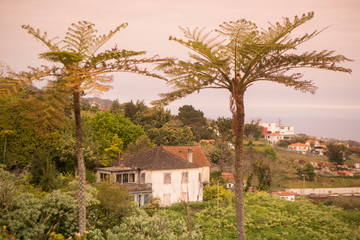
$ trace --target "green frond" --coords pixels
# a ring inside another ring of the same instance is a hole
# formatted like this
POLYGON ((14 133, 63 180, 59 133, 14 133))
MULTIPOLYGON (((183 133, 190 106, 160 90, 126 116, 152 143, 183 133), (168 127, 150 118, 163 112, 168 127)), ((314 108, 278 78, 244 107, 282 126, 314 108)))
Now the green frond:
POLYGON ((89 47, 89 54, 90 56, 95 54, 102 46, 118 32, 122 29, 126 28, 128 25, 128 23, 122 23, 122 24, 118 26, 113 30, 111 30, 108 34, 104 34, 96 37, 89 47))
POLYGON ((158 69, 163 70, 170 78, 168 84, 172 86, 172 91, 161 95, 162 99, 158 102, 164 104, 187 95, 204 88, 227 88, 233 95, 235 90, 239 92, 243 92, 256 81, 273 81, 293 88, 300 91, 314 93, 317 89, 311 81, 302 80, 303 76, 299 73, 288 72, 298 68, 314 68, 351 73, 350 69, 341 66, 341 64, 351 60, 341 55, 336 55, 334 51, 316 51, 297 54, 296 47, 320 34, 323 30, 306 33, 299 37, 292 37, 291 34, 295 29, 313 19, 314 13, 310 12, 301 16, 295 16, 293 20, 284 17, 282 23, 271 24, 267 30, 259 30, 255 24, 244 19, 222 23, 215 31, 217 35, 211 37, 212 30, 205 33, 204 29, 195 28, 193 31, 188 28, 180 28, 184 35, 184 39, 172 37, 168 39, 175 41, 191 50, 188 61, 172 60, 158 65, 158 69))
POLYGON ((83 60, 83 57, 77 53, 62 51, 60 52, 48 52, 39 54, 40 58, 41 58, 54 62, 61 63, 65 65, 70 65, 76 63, 77 63, 83 60))
POLYGON ((54 43, 52 42, 58 38, 48 39, 47 36, 47 32, 44 32, 42 35, 39 29, 35 29, 29 25, 22 25, 22 28, 28 31, 28 33, 32 35, 35 38, 39 40, 43 43, 52 51, 59 51, 58 43, 54 43))

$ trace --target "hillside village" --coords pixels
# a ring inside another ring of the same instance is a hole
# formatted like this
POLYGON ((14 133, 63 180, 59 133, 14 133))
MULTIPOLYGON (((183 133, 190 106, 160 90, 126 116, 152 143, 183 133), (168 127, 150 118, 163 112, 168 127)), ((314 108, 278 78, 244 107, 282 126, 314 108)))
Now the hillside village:
MULTIPOLYGON (((208 125, 208 129, 215 132, 215 138, 205 139, 199 138, 198 145, 161 146, 158 150, 154 148, 125 159, 124 162, 115 163, 113 167, 105 167, 97 169, 97 182, 107 179, 111 182, 118 182, 124 184, 128 187, 136 202, 141 206, 150 202, 150 196, 158 198, 161 206, 166 206, 186 200, 193 201, 202 201, 203 197, 203 190, 210 182, 210 172, 216 172, 220 170, 222 173, 222 180, 228 189, 233 190, 235 183, 231 167, 220 166, 224 163, 214 162, 214 152, 209 150, 209 148, 217 148, 218 144, 216 139, 222 135, 217 126, 212 124, 209 120, 203 122, 203 124, 208 125), (162 158, 164 157, 173 161, 180 161, 173 166, 167 166, 162 158), (207 170, 195 170, 195 165, 199 167, 206 167, 207 170), (161 157, 164 153, 169 154, 174 154, 173 156, 161 157), (124 183, 123 175, 129 175, 124 183), (197 174, 199 179, 190 181, 184 179, 196 179, 197 174), (195 164, 192 170, 190 164, 195 164), (194 152, 196 157, 191 157, 194 152), (154 153, 157 151, 163 152, 161 153, 154 153)), ((348 143, 329 139, 296 134, 294 126, 277 125, 277 123, 271 122, 256 122, 252 121, 245 124, 261 131, 257 138, 263 144, 268 144, 278 151, 291 153, 299 156, 304 155, 310 158, 314 157, 321 158, 314 161, 309 161, 313 168, 314 174, 319 177, 355 177, 360 175, 359 160, 351 161, 341 164, 330 162, 327 156, 327 144, 332 144, 349 148, 348 143)), ((278 195, 282 198, 293 200, 296 195, 280 191, 271 193, 274 195, 278 195)), ((99 106, 99 100, 95 101, 90 100, 88 104, 92 108, 96 108, 100 111, 106 111, 106 106, 102 107, 99 106)), ((303 160, 298 160, 294 157, 289 161, 302 167, 307 162, 303 160)), ((229 158, 234 147, 230 138, 225 143, 230 152, 229 158)), ((248 188, 250 192, 257 191, 255 185, 248 188)), ((244 178, 243 184, 244 190, 248 182, 244 178)), ((344 161, 348 158, 343 152, 343 159, 344 161)), ((253 136, 248 135, 249 139, 256 140, 253 136)), ((285 189, 279 186, 274 189, 285 189)), ((193 108, 191 111, 196 112, 193 108)))
MULTIPOLYGON (((12 66, 0 61, 0 226, 0 240, 54 240, 177 239, 181 240, 224 239, 360 239, 360 143, 352 140, 328 139, 296 133, 296 127, 257 119, 246 123, 249 87, 267 82, 314 95, 319 86, 313 79, 357 79, 352 76, 354 55, 346 56, 349 44, 340 44, 342 51, 318 49, 324 42, 321 38, 303 48, 302 44, 315 38, 326 29, 303 28, 315 15, 313 11, 290 17, 283 17, 265 27, 252 22, 261 16, 278 13, 267 8, 263 11, 257 6, 251 11, 252 6, 209 2, 173 2, 167 7, 165 2, 107 4, 74 3, 71 11, 65 11, 63 3, 14 4, 10 1, 3 3, 4 19, 9 19, 3 32, 13 41, 3 43, 4 57, 12 66), (207 118, 202 111, 192 106, 210 107, 214 101, 201 103, 200 97, 182 106, 173 114, 166 106, 205 89, 217 89, 227 92, 228 99, 216 100, 223 94, 212 93, 211 98, 217 102, 216 119, 207 118), (58 26, 79 15, 99 20, 100 25, 84 20, 75 22, 60 32, 58 26), (126 37, 116 38, 129 24, 118 22, 125 16, 135 23, 126 37), (240 15, 243 10, 252 18, 225 22, 220 18, 240 15), (167 30, 176 47, 169 47, 159 39, 167 30), (217 21, 221 24, 211 30, 197 26, 196 19, 211 25, 217 21), (128 99, 124 102, 87 96, 98 96, 108 91, 112 98, 128 99), (188 21, 180 29, 180 36, 171 30, 176 22, 188 21), (313 75, 315 69, 340 75, 313 75), (220 116, 225 105, 231 117, 220 116), (103 33, 104 25, 119 24, 103 33), (24 35, 42 43, 34 46, 24 35), (120 86, 122 90, 110 93, 110 88, 120 86), (168 85, 164 91, 160 81, 168 85)), ((351 81, 334 85, 326 83, 325 92, 318 103, 280 93, 274 98, 273 87, 260 87, 251 103, 260 112, 266 112, 276 105, 296 119, 311 115, 305 111, 316 109, 317 116, 326 116, 322 110, 346 110, 352 124, 356 103, 346 95, 356 94, 351 81), (339 94, 345 100, 334 106, 332 90, 340 88, 347 89, 339 94), (277 96, 295 101, 285 105, 277 96)), ((331 16, 328 3, 317 6, 324 21, 333 21, 322 16, 331 16)), ((336 117, 329 117, 326 122, 331 126, 336 117)), ((351 11, 341 13, 348 16, 358 16, 351 11)), ((344 135, 358 137, 345 130, 344 135)))

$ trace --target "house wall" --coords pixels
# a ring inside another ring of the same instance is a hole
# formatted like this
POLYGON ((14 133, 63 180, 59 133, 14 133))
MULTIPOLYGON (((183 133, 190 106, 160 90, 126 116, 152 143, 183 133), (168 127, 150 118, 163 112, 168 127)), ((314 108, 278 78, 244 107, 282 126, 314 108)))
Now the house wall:
POLYGON ((272 143, 273 144, 275 144, 279 141, 284 139, 284 136, 277 136, 265 135, 265 139, 266 139, 272 143))
POLYGON ((201 168, 196 168, 194 169, 166 170, 158 171, 151 171, 152 195, 155 197, 159 198, 162 206, 168 205, 180 202, 184 200, 195 201, 202 201, 203 197, 203 187, 199 179, 199 173, 203 173, 201 168), (171 184, 164 184, 164 173, 171 173, 171 184), (188 183, 182 183, 182 172, 188 172, 188 183), (169 196, 169 202, 164 201, 166 197, 165 195, 169 196), (183 199, 187 197, 189 199, 183 199))
POLYGON ((267 127, 267 132, 270 133, 277 133, 285 135, 293 135, 295 134, 295 130, 293 126, 277 126, 276 123, 264 122, 262 124, 262 122, 258 124, 266 129, 267 127))
POLYGON ((203 184, 207 184, 210 183, 210 167, 208 166, 204 167, 202 167, 201 172, 202 177, 201 181, 203 184))

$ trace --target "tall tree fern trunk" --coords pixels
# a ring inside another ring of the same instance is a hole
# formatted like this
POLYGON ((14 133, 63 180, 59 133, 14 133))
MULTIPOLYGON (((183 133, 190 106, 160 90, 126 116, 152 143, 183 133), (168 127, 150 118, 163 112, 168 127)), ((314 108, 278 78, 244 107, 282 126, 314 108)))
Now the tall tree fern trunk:
POLYGON ((243 147, 244 125, 245 121, 244 98, 244 92, 238 92, 233 95, 234 103, 233 103, 236 107, 233 112, 233 126, 235 138, 235 191, 236 220, 236 224, 238 240, 246 240, 245 230, 244 206, 243 183, 243 147))
POLYGON ((81 112, 80 103, 80 92, 75 89, 73 93, 74 112, 76 132, 76 152, 78 164, 79 182, 78 187, 78 203, 79 225, 79 230, 81 234, 86 230, 86 197, 85 199, 86 187, 85 166, 83 156, 83 152, 82 148, 83 144, 82 134, 81 115, 80 110, 81 112))

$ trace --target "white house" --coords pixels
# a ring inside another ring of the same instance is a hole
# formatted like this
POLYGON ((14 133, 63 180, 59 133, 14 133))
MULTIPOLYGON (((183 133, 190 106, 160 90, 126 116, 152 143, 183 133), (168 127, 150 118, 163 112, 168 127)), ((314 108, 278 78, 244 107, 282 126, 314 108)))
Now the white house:
POLYGON ((316 147, 320 146, 320 145, 319 141, 315 140, 307 140, 305 143, 306 145, 311 146, 312 142, 313 144, 313 146, 316 147))
POLYGON ((277 126, 277 124, 272 122, 260 122, 259 125, 263 127, 264 127, 265 134, 266 133, 278 133, 282 135, 289 136, 293 135, 295 134, 295 130, 293 126, 277 126))
POLYGON ((284 139, 284 136, 278 133, 268 133, 264 135, 265 139, 269 141, 273 144, 275 144, 279 141, 284 139))
POLYGON ((121 167, 97 168, 97 181, 109 180, 111 182, 117 181, 129 188, 130 192, 134 197, 134 200, 138 202, 140 206, 148 203, 150 195, 160 199, 161 206, 165 206, 184 201, 202 201, 203 197, 203 187, 204 183, 209 181, 209 179, 205 179, 204 174, 204 167, 201 167, 191 162, 193 158, 192 151, 188 149, 187 154, 190 160, 185 160, 166 150, 162 147, 153 147, 153 148, 125 159, 121 167))
POLYGON ((163 149, 189 162, 196 164, 197 166, 201 167, 201 182, 204 186, 210 182, 210 163, 203 151, 200 145, 194 145, 192 146, 163 146, 163 149))
POLYGON ((295 196, 296 194, 288 192, 283 192, 279 191, 281 192, 272 192, 271 195, 275 195, 279 196, 282 200, 283 199, 290 201, 295 201, 295 196))
POLYGON ((294 151, 304 154, 305 154, 311 150, 311 147, 309 145, 301 143, 297 142, 299 143, 295 143, 288 146, 288 149, 294 151))

